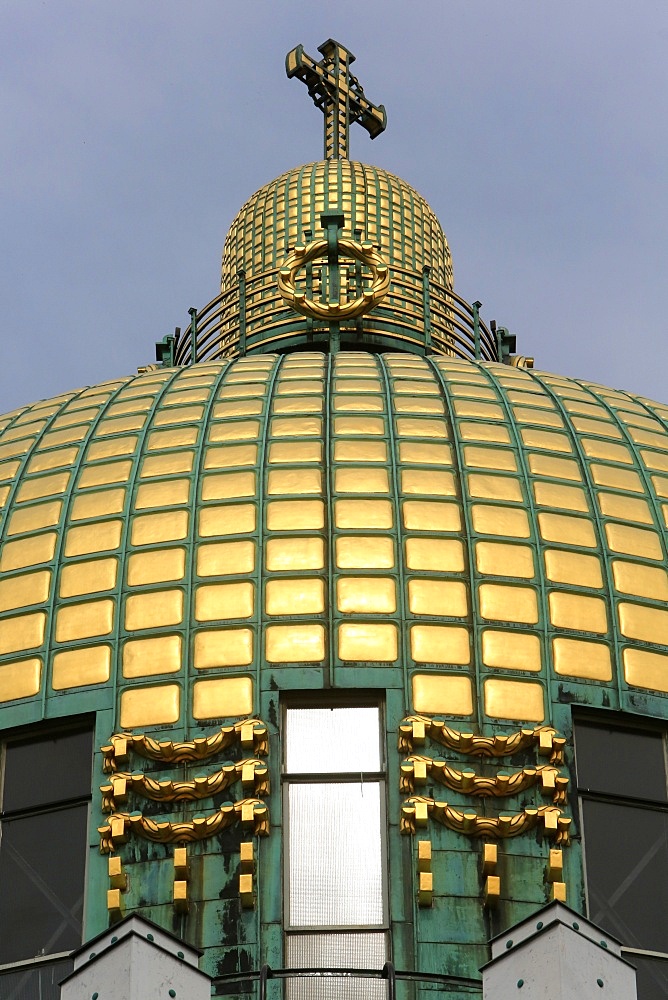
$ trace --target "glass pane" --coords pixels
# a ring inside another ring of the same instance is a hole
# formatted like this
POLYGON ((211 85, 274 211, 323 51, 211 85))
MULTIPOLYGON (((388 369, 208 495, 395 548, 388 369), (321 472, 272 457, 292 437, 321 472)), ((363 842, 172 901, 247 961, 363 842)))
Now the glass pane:
POLYGON ((0 965, 31 958, 38 955, 68 951, 81 944, 88 807, 84 805, 35 816, 3 821, 0 852, 0 965))
MULTIPOLYGON (((328 934, 288 935, 286 941, 286 967, 299 968, 352 968, 381 970, 386 960, 386 942, 384 933, 336 933, 328 934)), ((286 986, 287 1000, 368 1000, 384 1000, 387 995, 387 983, 380 980, 357 978, 309 978, 288 980, 286 986)))
POLYGON ((379 925, 383 923, 383 898, 380 790, 379 782, 366 783, 316 784, 292 784, 289 789, 289 843, 290 891, 289 918, 291 926, 350 926, 379 925))
POLYGON ((362 707, 316 708, 299 708, 287 710, 286 770, 291 773, 378 772, 382 769, 380 749, 379 710, 377 706, 362 707))
POLYGON ((624 952, 623 957, 637 968, 637 1000, 665 1000, 668 995, 668 959, 652 958, 624 952))
POLYGON ((92 731, 56 734, 44 739, 7 743, 6 750, 3 808, 5 812, 91 795, 92 731))
POLYGON ((579 722, 576 727, 576 752, 578 784, 581 789, 609 793, 618 796, 652 799, 664 802, 668 800, 663 740, 658 732, 634 731, 579 722))
POLYGON ((665 888, 668 884, 668 813, 633 807, 583 800, 584 835, 590 919, 615 935, 624 946, 664 952, 668 950, 668 937, 666 919, 665 888))
POLYGON ((69 959, 64 959, 59 961, 37 966, 30 966, 3 972, 0 971, 0 997, 5 1000, 59 1000, 61 994, 59 984, 72 970, 73 962, 69 959))

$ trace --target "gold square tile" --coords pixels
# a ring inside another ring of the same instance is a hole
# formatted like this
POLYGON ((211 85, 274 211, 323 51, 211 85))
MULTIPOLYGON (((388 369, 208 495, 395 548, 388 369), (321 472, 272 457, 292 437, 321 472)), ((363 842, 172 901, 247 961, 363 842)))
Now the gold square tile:
POLYGON ((473 695, 470 677, 459 674, 443 675, 431 674, 414 674, 412 678, 412 690, 413 710, 418 713, 445 715, 468 716, 473 713, 473 695))
POLYGON ((187 478, 178 480, 167 480, 140 485, 137 489, 134 500, 134 509, 139 510, 154 507, 183 505, 188 503, 190 487, 190 482, 187 478))
POLYGON ((334 503, 334 519, 336 527, 342 529, 368 529, 372 528, 387 529, 393 527, 393 506, 391 501, 385 500, 357 499, 336 499, 334 503))
POLYGON ((389 482, 388 473, 385 468, 361 466, 357 467, 339 467, 334 470, 334 489, 339 493, 353 493, 376 494, 389 493, 389 482))
POLYGON ((258 448, 257 444, 231 444, 233 445, 208 446, 205 451, 204 462, 204 470, 209 470, 248 466, 254 467, 257 463, 258 448))
POLYGON ((453 462, 451 449, 448 444, 437 444, 419 441, 399 441, 399 461, 404 464, 409 463, 452 466, 453 462))
POLYGON ((205 537, 243 534, 253 532, 256 527, 256 508, 254 504, 225 504, 225 505, 205 507, 199 511, 198 531, 200 536, 205 537))
POLYGON ((548 596, 549 611, 551 623, 556 627, 603 634, 607 632, 608 624, 607 620, 606 603, 604 599, 576 593, 569 593, 561 591, 551 591, 548 596))
POLYGON ((183 641, 180 635, 167 635, 128 640, 123 644, 122 659, 122 672, 124 677, 131 678, 178 672, 182 665, 182 647, 183 641))
POLYGON ((267 661, 271 663, 320 663, 325 657, 325 629, 323 625, 315 623, 307 624, 273 625, 267 627, 265 631, 265 653, 267 661))
POLYGON ((0 571, 7 572, 51 561, 54 556, 57 536, 55 532, 48 532, 43 534, 36 535, 11 542, 5 542, 0 551, 0 571))
POLYGON ((97 518, 122 513, 125 505, 125 489, 109 489, 92 493, 75 496, 70 509, 70 520, 74 521, 97 518))
POLYGON ((597 548, 597 541, 592 522, 585 518, 567 515, 555 514, 541 512, 537 516, 539 530, 542 538, 546 541, 591 548, 597 548))
POLYGON ((161 542, 182 540, 187 537, 189 513, 187 510, 172 510, 164 512, 137 516, 132 520, 130 536, 132 545, 137 546, 160 543, 161 542))
POLYGON ((379 577, 357 577, 347 576, 338 578, 336 582, 336 596, 338 610, 345 614, 351 613, 374 614, 394 614, 396 610, 396 587, 394 579, 379 577))
POLYGON ((339 436, 359 436, 370 435, 381 436, 385 434, 385 422, 381 417, 336 416, 334 419, 334 433, 339 436))
POLYGON ((582 482, 582 475, 578 463, 574 460, 555 457, 542 454, 529 453, 528 457, 529 469, 533 475, 550 477, 577 482, 582 482))
POLYGON ((315 440, 297 441, 288 441, 272 442, 269 447, 269 455, 268 459, 270 464, 291 464, 305 462, 309 463, 313 462, 318 463, 322 461, 322 442, 315 440))
POLYGON ((196 681, 193 688, 193 715, 194 719, 219 718, 234 718, 239 716, 250 715, 253 711, 253 683, 250 677, 235 677, 196 681))
POLYGON ((649 566, 644 564, 624 561, 616 559, 611 562, 615 587, 619 592, 639 597, 644 597, 653 600, 668 602, 668 574, 664 568, 649 566))
POLYGON ((467 478, 469 493, 473 499, 487 499, 521 503, 523 499, 522 489, 519 480, 505 475, 487 475, 476 473, 470 473, 467 478))
POLYGON ((20 661, 7 663, 0 665, 0 703, 33 696, 40 693, 42 662, 38 656, 20 661))
POLYGON ((491 717, 512 720, 534 722, 541 722, 545 719, 544 694, 541 684, 530 681, 513 681, 494 677, 486 679, 484 683, 484 702, 486 714, 491 717))
POLYGON ((407 538, 405 542, 405 561, 407 569, 414 571, 463 572, 465 568, 465 560, 463 544, 459 539, 446 539, 423 536, 407 538))
POLYGON ((250 441, 257 440, 259 436, 261 424, 259 420, 228 420, 210 425, 208 440, 212 443, 240 441, 250 441))
POLYGON ((215 542, 198 545, 196 560, 196 573, 200 576, 219 576, 252 573, 255 567, 255 554, 256 546, 254 540, 240 540, 236 541, 215 542))
POLYGON ((307 537, 303 536, 287 537, 280 536, 267 539, 265 546, 265 561, 267 570, 271 572, 293 572, 324 569, 325 564, 325 547, 324 538, 317 536, 307 537))
POLYGON ((461 531, 461 514, 459 506, 455 503, 449 502, 421 500, 405 500, 402 505, 404 528, 408 530, 437 531, 461 531))
POLYGON ((305 577, 297 579, 282 578, 267 581, 265 591, 265 612, 269 615, 306 615, 323 613, 325 609, 325 583, 321 578, 313 577, 305 577))
POLYGON ((491 575, 532 579, 535 574, 533 551, 529 546, 508 544, 500 542, 478 541, 475 546, 476 568, 482 576, 491 575))
POLYGON ((411 656, 417 663, 429 663, 463 665, 469 664, 471 656, 470 647, 470 637, 468 629, 457 625, 444 625, 416 624, 411 626, 410 633, 411 656))
POLYGON ((583 679, 603 681, 610 681, 612 677, 612 665, 610 649, 605 644, 563 637, 556 637, 552 639, 553 665, 555 673, 560 676, 568 676, 583 679))
POLYGON ((584 491, 578 487, 538 481, 533 484, 535 500, 538 505, 566 509, 586 513, 590 510, 584 491))
POLYGON ((199 585, 196 589, 195 598, 195 619, 200 621, 223 620, 252 617, 254 609, 254 586, 252 582, 245 581, 241 582, 199 585))
POLYGON ((647 502, 637 497, 630 497, 613 493, 599 493, 598 500, 602 515, 621 520, 653 525, 653 517, 647 502))
POLYGON ((120 724, 123 729, 130 729, 161 724, 172 724, 178 721, 180 714, 180 688, 176 683, 149 687, 133 687, 122 692, 120 700, 120 724))
POLYGON ((368 662, 394 662, 398 655, 398 633, 396 625, 392 624, 378 623, 346 622, 338 627, 338 654, 340 659, 345 662, 357 661, 368 662))
POLYGON ((368 536, 355 535, 351 536, 337 536, 335 540, 335 559, 338 569, 389 569, 394 567, 395 562, 393 538, 385 536, 368 536))
POLYGON ((587 555, 567 550, 551 549, 544 550, 545 570, 547 578, 553 582, 599 589, 603 587, 603 580, 599 556, 587 555))
POLYGON ((267 492, 269 496, 285 494, 322 494, 322 469, 305 466, 296 468, 284 469, 277 469, 269 471, 267 485, 267 492))
POLYGON ((482 658, 485 665, 491 668, 512 669, 532 671, 541 671, 541 643, 537 635, 508 630, 485 629, 482 636, 482 658))
POLYGON ((325 524, 325 507, 322 500, 296 500, 271 501, 266 505, 267 529, 271 531, 322 530, 325 524))
POLYGON ((236 628, 231 629, 217 629, 213 631, 200 631, 195 634, 194 651, 194 665, 196 669, 222 668, 244 666, 248 666, 253 662, 254 634, 250 628, 236 628))
POLYGON ((16 610, 43 603, 49 596, 51 573, 48 569, 26 574, 0 579, 0 612, 16 610))
POLYGON ((468 597, 465 583, 461 581, 434 579, 408 579, 408 599, 409 609, 412 614, 453 617, 465 617, 468 613, 468 597))
POLYGON ((605 526, 605 532, 608 545, 611 551, 628 555, 638 556, 659 561, 663 559, 663 553, 660 538, 656 532, 641 528, 637 528, 622 524, 607 522, 605 526))
POLYGON ((385 442, 371 439, 344 439, 334 439, 334 462, 376 462, 383 463, 387 461, 387 447, 385 442))
POLYGON ((400 486, 402 493, 409 495, 414 494, 419 494, 437 496, 457 496, 457 491, 455 479, 453 472, 409 468, 400 470, 400 486))
POLYGON ((270 427, 270 433, 273 438, 282 437, 304 437, 309 436, 318 437, 322 437, 322 418, 313 416, 308 418, 304 417, 275 417, 271 420, 270 427))
POLYGON ((183 579, 185 572, 185 549, 179 547, 170 549, 164 548, 148 552, 134 553, 129 556, 127 566, 127 580, 128 586, 143 586, 158 583, 179 581, 183 579))
POLYGON ((433 419, 413 417, 396 417, 396 432, 399 437, 412 437, 434 439, 448 439, 448 426, 445 419, 433 419))
POLYGON ((202 479, 202 501, 234 499, 239 498, 254 497, 256 493, 256 472, 234 472, 215 474, 210 474, 202 479))
POLYGON ((472 513, 472 523, 474 531, 480 534, 500 535, 521 538, 529 538, 531 534, 526 510, 492 505, 474 504, 471 509, 472 513))
POLYGON ((0 620, 0 655, 34 649, 42 645, 44 641, 46 618, 45 612, 41 611, 0 620))
POLYGON ((91 647, 78 648, 55 653, 52 663, 51 682, 54 690, 62 690, 89 685, 106 683, 109 679, 111 674, 111 647, 106 645, 100 645, 91 647))
POLYGON ((628 638, 646 642, 668 645, 668 610, 625 602, 620 602, 618 609, 619 626, 622 634, 628 638))
POLYGON ((662 692, 668 692, 668 655, 662 653, 629 647, 623 650, 624 673, 628 684, 645 689, 662 692))
POLYGON ((485 618, 492 620, 515 622, 526 624, 537 624, 539 620, 537 597, 536 591, 532 588, 500 584, 492 584, 484 583, 479 585, 479 594, 480 614, 485 618))
POLYGON ((184 593, 179 589, 155 591, 129 596, 126 601, 125 614, 125 628, 130 631, 134 630, 173 626, 181 623, 183 619, 184 603, 184 593))
POLYGON ((118 562, 116 558, 88 560, 66 564, 61 571, 59 591, 59 596, 63 598, 88 595, 113 589, 116 585, 118 562))
POLYGON ((55 639, 58 643, 108 635, 112 632, 114 623, 115 602, 111 599, 104 599, 83 603, 79 603, 62 606, 56 611, 55 626, 55 639))
POLYGON ((119 520, 112 520, 108 521, 102 521, 83 526, 70 528, 67 532, 65 537, 64 556, 69 557, 84 555, 111 550, 119 547, 122 533, 123 522, 119 520))

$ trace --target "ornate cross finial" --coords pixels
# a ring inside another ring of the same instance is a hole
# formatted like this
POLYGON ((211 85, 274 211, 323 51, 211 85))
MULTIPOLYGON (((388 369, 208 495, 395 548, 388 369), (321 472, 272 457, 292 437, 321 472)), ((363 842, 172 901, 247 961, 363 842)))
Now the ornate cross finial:
POLYGON ((350 64, 356 59, 352 53, 334 39, 329 39, 317 48, 324 57, 319 63, 305 53, 302 44, 291 50, 286 57, 286 71, 289 78, 297 77, 305 83, 316 107, 323 111, 325 122, 324 155, 327 160, 347 159, 349 155, 349 123, 359 122, 369 133, 373 139, 386 129, 386 113, 383 105, 374 106, 365 96, 363 89, 356 77, 350 73, 350 64))

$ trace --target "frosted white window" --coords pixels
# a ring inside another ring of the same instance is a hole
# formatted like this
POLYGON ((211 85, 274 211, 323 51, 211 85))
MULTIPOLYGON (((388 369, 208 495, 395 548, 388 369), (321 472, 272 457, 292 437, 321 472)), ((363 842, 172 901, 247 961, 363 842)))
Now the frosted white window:
POLYGON ((289 921, 291 926, 380 926, 383 921, 382 859, 380 796, 380 784, 361 783, 292 784, 289 790, 289 872, 290 888, 289 921))
POLYGON ((287 710, 286 729, 286 772, 291 773, 312 773, 379 772, 382 768, 380 749, 379 713, 376 706, 359 707, 317 708, 291 708, 287 710))
MULTIPOLYGON (((285 874, 286 966, 296 968, 336 968, 381 969, 387 958, 386 872, 384 834, 384 782, 380 711, 378 705, 324 707, 289 707, 285 714, 284 814, 287 843, 285 874)), ((287 1000, 373 1000, 386 994, 386 984, 381 980, 334 977, 288 980, 287 1000)))

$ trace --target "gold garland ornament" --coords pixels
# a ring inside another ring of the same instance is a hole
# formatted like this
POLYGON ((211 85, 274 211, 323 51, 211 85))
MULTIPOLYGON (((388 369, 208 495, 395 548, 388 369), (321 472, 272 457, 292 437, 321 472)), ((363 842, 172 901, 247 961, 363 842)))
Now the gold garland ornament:
POLYGON ((110 744, 101 748, 104 774, 117 772, 119 764, 124 764, 132 752, 149 759, 175 764, 186 762, 206 760, 237 742, 245 749, 250 749, 258 756, 268 756, 268 738, 266 725, 259 719, 246 719, 221 729, 210 737, 201 737, 185 742, 158 741, 143 734, 122 733, 112 735, 110 744))
POLYGON ((269 832, 269 815, 267 805, 260 800, 250 798, 234 803, 227 803, 214 813, 200 817, 194 817, 190 822, 157 822, 139 813, 115 813, 110 816, 106 824, 98 829, 101 837, 100 852, 105 855, 114 852, 118 845, 126 842, 131 834, 156 843, 185 843, 206 840, 239 821, 246 827, 250 827, 255 836, 267 836, 269 832))
POLYGON ((211 775, 198 777, 191 781, 156 780, 141 772, 115 772, 110 778, 111 783, 99 787, 102 794, 102 812, 107 813, 115 812, 119 803, 126 802, 130 791, 155 801, 168 802, 205 799, 223 791, 241 779, 245 791, 259 798, 269 795, 268 768, 263 761, 256 759, 248 759, 242 761, 225 765, 211 775))
POLYGON ((443 721, 435 720, 425 716, 417 715, 405 718, 399 727, 398 746, 400 752, 411 753, 415 746, 423 745, 427 737, 452 750, 458 751, 463 754, 496 758, 514 754, 536 746, 540 755, 550 756, 550 763, 554 765, 563 764, 566 739, 559 736, 553 727, 543 726, 532 729, 524 729, 508 734, 496 734, 490 737, 461 732, 450 728, 443 721))
POLYGON ((459 770, 440 760, 435 760, 427 756, 413 755, 401 764, 400 775, 400 792, 404 794, 413 794, 416 786, 423 785, 429 780, 435 780, 449 789, 478 797, 503 797, 517 794, 540 783, 543 795, 552 795, 554 805, 565 805, 567 800, 566 791, 569 777, 562 776, 555 767, 549 764, 535 767, 526 767, 511 774, 499 773, 492 777, 481 776, 470 770, 459 770))
POLYGON ((305 292, 297 291, 295 282, 299 271, 314 260, 328 256, 329 244, 326 238, 317 239, 306 245, 298 245, 291 251, 281 267, 278 276, 278 288, 283 298, 294 310, 307 317, 324 320, 342 320, 356 318, 370 311, 386 296, 390 285, 389 267, 377 249, 369 242, 360 243, 347 237, 338 237, 337 249, 341 257, 352 258, 369 267, 372 273, 371 287, 362 290, 361 295, 348 302, 319 302, 307 297, 305 292))
POLYGON ((495 817, 480 816, 474 812, 457 809, 444 802, 421 796, 413 796, 403 803, 400 828, 402 835, 413 835, 419 827, 427 827, 430 818, 455 831, 473 837, 485 836, 500 839, 515 837, 537 826, 542 826, 544 835, 554 840, 557 845, 568 845, 571 818, 563 816, 560 809, 554 806, 543 806, 535 808, 526 808, 515 814, 495 817))

